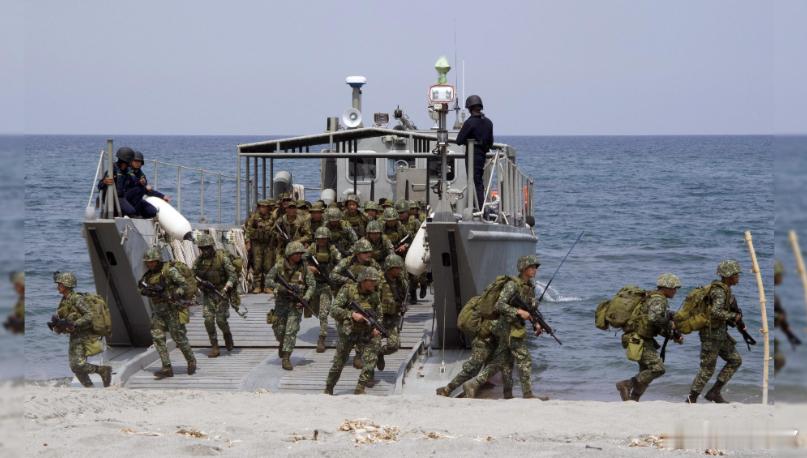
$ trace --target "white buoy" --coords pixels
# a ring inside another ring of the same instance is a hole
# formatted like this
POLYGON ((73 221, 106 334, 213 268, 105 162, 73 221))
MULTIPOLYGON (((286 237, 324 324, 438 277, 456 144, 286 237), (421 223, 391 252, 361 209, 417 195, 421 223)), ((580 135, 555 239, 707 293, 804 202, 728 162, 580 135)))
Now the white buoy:
POLYGON ((193 240, 192 233, 192 227, 188 220, 181 214, 169 203, 160 198, 152 196, 146 196, 145 201, 157 208, 157 219, 164 230, 173 238, 179 240, 193 240))
POLYGON ((321 192, 320 199, 324 202, 326 206, 327 206, 335 202, 336 198, 336 194, 335 190, 328 188, 321 190, 321 192))
POLYGON ((426 271, 428 266, 424 258, 427 250, 425 245, 426 229, 426 224, 424 221, 416 234, 410 246, 405 259, 405 264, 407 272, 415 276, 420 275, 426 271))

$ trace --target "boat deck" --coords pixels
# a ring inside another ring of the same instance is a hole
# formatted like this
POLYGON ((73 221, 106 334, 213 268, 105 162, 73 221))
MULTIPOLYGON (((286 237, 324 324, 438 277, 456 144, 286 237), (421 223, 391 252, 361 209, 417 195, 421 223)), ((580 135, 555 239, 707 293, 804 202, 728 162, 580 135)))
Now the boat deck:
MULTIPOLYGON (((336 332, 334 321, 330 322, 326 342, 328 349, 323 353, 316 353, 315 349, 319 331, 319 323, 317 317, 303 318, 295 350, 292 356, 293 371, 282 371, 277 350, 278 343, 265 319, 269 309, 273 307, 273 298, 267 294, 242 295, 242 303, 248 310, 246 320, 232 312, 229 321, 237 349, 231 352, 222 349, 222 355, 216 359, 206 357, 210 345, 204 326, 200 307, 192 309, 190 322, 187 327, 189 340, 197 357, 198 367, 196 374, 188 377, 186 363, 181 353, 174 348, 170 354, 175 374, 173 378, 154 380, 153 373, 161 367, 159 359, 145 362, 140 369, 119 378, 124 387, 138 389, 172 389, 267 390, 272 392, 321 393, 335 352, 336 332)), ((431 332, 433 315, 431 295, 409 307, 401 333, 401 350, 386 357, 385 371, 376 371, 377 385, 366 390, 369 394, 384 395, 400 392, 404 377, 418 355, 431 332)), ((335 389, 335 394, 352 393, 360 372, 353 368, 350 358, 335 389)))

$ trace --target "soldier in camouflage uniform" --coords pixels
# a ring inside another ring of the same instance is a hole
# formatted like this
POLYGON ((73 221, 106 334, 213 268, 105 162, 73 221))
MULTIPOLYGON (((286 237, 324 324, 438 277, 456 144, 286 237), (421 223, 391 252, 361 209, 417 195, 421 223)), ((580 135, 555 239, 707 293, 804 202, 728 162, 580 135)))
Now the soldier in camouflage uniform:
POLYGON ((351 350, 355 346, 363 348, 362 357, 365 363, 358 379, 354 394, 364 394, 365 388, 371 380, 380 346, 380 333, 369 325, 361 314, 352 311, 349 305, 353 301, 363 309, 379 315, 381 301, 376 288, 380 278, 379 271, 372 267, 368 267, 363 269, 357 278, 358 283, 351 283, 342 288, 337 295, 332 304, 331 314, 337 323, 339 338, 332 366, 329 372, 326 382, 325 394, 333 395, 333 389, 340 377, 351 350))
POLYGON ((245 225, 246 248, 251 252, 253 272, 253 293, 270 292, 269 288, 265 287, 265 276, 275 263, 276 243, 273 233, 273 228, 275 221, 270 212, 275 201, 266 199, 258 201, 258 211, 252 214, 245 225))
POLYGON ((150 297, 152 313, 151 320, 151 333, 154 345, 161 359, 162 368, 155 373, 155 378, 159 380, 174 375, 166 344, 165 332, 169 333, 187 361, 187 372, 189 376, 196 372, 196 360, 187 338, 185 325, 180 322, 179 311, 182 306, 177 299, 183 295, 187 286, 186 280, 178 270, 167 263, 162 263, 161 254, 158 248, 154 247, 147 250, 143 258, 146 265, 147 270, 139 283, 141 294, 150 297))
POLYGON ((308 231, 308 226, 305 219, 297 215, 297 210, 298 204, 293 201, 289 201, 285 208, 285 215, 278 219, 274 227, 274 232, 278 254, 284 252, 287 245, 293 241, 300 242, 304 246, 312 241, 311 235, 308 231))
POLYGON ((315 234, 316 230, 325 225, 324 213, 326 208, 322 201, 318 201, 313 203, 309 211, 309 217, 306 221, 306 232, 309 234, 315 234))
POLYGON ((343 219, 349 223, 359 239, 360 238, 365 237, 365 230, 368 220, 367 216, 359 211, 359 199, 357 195, 353 194, 349 194, 345 200, 345 213, 344 211, 343 219))
POLYGON ((70 367, 76 377, 84 387, 93 387, 89 374, 96 373, 101 376, 104 387, 109 387, 111 380, 112 370, 110 366, 98 366, 87 362, 87 346, 97 342, 102 337, 92 334, 92 310, 86 305, 82 296, 74 290, 77 283, 75 275, 71 272, 56 273, 54 280, 57 285, 57 290, 62 296, 55 318, 66 320, 62 325, 54 326, 53 330, 58 333, 66 333, 70 335, 68 352, 70 367))
POLYGON ((651 382, 665 373, 664 364, 657 351, 660 347, 655 340, 655 336, 660 335, 665 336, 669 335, 676 343, 683 344, 683 337, 678 333, 674 333, 674 326, 668 306, 668 301, 673 298, 681 287, 680 279, 676 275, 669 273, 664 273, 657 278, 657 290, 649 292, 638 310, 638 317, 626 328, 622 338, 622 346, 627 349, 630 337, 636 334, 643 342, 643 350, 638 362, 639 368, 638 374, 630 379, 617 382, 616 387, 623 401, 633 400, 638 401, 651 382))
MULTIPOLYGON (((533 398, 531 375, 532 364, 526 341, 527 334, 524 321, 531 319, 529 312, 509 304, 516 295, 525 303, 530 304, 535 301, 535 287, 533 280, 537 273, 540 264, 537 254, 519 257, 517 264, 519 275, 504 285, 495 306, 498 317, 495 331, 498 342, 497 347, 490 363, 485 366, 476 377, 464 383, 463 387, 466 397, 473 398, 480 386, 488 380, 496 371, 501 370, 504 384, 503 390, 505 399, 512 398, 512 367, 514 362, 519 371, 522 392, 525 399, 533 398)), ((535 334, 540 335, 543 331, 537 323, 532 323, 535 334)))
POLYGON ((343 258, 348 257, 351 253, 351 249, 358 239, 350 224, 343 220, 341 211, 335 207, 331 207, 326 210, 325 215, 326 224, 331 234, 331 242, 339 251, 343 258))
POLYGON ((371 221, 367 224, 366 231, 366 238, 371 244, 373 248, 373 258, 378 264, 383 264, 388 256, 393 253, 394 249, 388 238, 382 234, 382 224, 377 221, 371 221))
POLYGON ((405 259, 408 248, 412 240, 412 235, 407 229, 405 225, 401 224, 398 212, 393 208, 385 208, 383 215, 384 229, 383 233, 393 245, 395 253, 405 259), (403 241, 408 236, 410 237, 403 241))
MULTIPOLYGON (((478 374, 485 364, 489 363, 497 346, 497 341, 493 333, 497 325, 497 320, 484 320, 481 324, 479 333, 473 339, 471 345, 471 353, 469 359, 464 362, 458 374, 445 386, 436 389, 436 395, 449 397, 453 391, 478 374)), ((512 395, 512 378, 510 375, 510 382, 504 381, 509 387, 510 395, 512 395)))
MULTIPOLYGON (((800 339, 793 332, 789 325, 786 312, 782 306, 778 294, 774 293, 774 328, 782 331, 785 335, 793 348, 802 343, 800 339)), ((774 338, 774 366, 775 374, 785 366, 786 360, 784 354, 781 350, 779 343, 779 338, 774 338)), ((776 260, 774 267, 774 291, 782 281, 784 273, 784 267, 781 261, 776 260)))
POLYGON ((335 293, 331 289, 329 275, 341 259, 341 254, 330 242, 330 230, 324 225, 315 231, 315 242, 308 247, 309 254, 317 261, 318 267, 313 263, 309 265, 309 269, 316 279, 316 291, 313 299, 310 303, 317 312, 320 323, 320 331, 317 344, 316 353, 323 353, 325 349, 325 340, 327 333, 330 304, 335 293))
POLYGON ((224 296, 217 294, 202 285, 201 289, 203 298, 203 313, 204 323, 211 345, 211 350, 207 357, 218 357, 220 353, 217 337, 216 324, 221 329, 227 350, 232 352, 234 344, 228 321, 230 304, 228 300, 237 281, 236 271, 227 253, 222 250, 216 250, 214 241, 212 236, 208 234, 202 234, 196 244, 200 249, 200 254, 194 262, 193 270, 195 275, 206 282, 211 283, 214 288, 224 296))
POLYGON ((18 298, 10 314, 4 323, 4 327, 14 334, 24 334, 25 330, 25 272, 13 272, 10 276, 10 280, 14 288, 18 298))
POLYGON ((741 271, 740 264, 734 260, 724 260, 718 265, 717 272, 721 279, 713 282, 708 294, 710 306, 709 311, 709 323, 699 331, 701 343, 700 364, 700 369, 691 386, 691 391, 686 401, 690 403, 695 403, 699 395, 714 373, 718 356, 727 362, 717 377, 717 381, 705 396, 707 400, 717 403, 724 403, 728 402, 722 397, 721 389, 727 383, 742 364, 742 357, 736 349, 736 342, 729 334, 727 328, 729 323, 733 324, 742 322, 742 313, 730 310, 734 298, 730 287, 738 284, 741 271))
POLYGON ((272 327, 276 340, 280 343, 279 352, 283 370, 293 370, 290 358, 295 346, 297 335, 299 331, 303 305, 286 288, 281 286, 277 278, 281 277, 294 289, 296 293, 308 303, 316 290, 316 282, 313 275, 309 272, 307 264, 303 257, 306 252, 305 248, 300 242, 294 241, 285 246, 285 260, 279 260, 267 276, 267 281, 272 289, 277 289, 272 327))
POLYGON ((380 206, 376 202, 372 201, 367 201, 364 206, 364 213, 369 221, 373 221, 379 219, 379 214, 382 210, 380 206))
POLYGON ((386 343, 381 347, 377 362, 378 369, 383 371, 385 367, 384 356, 394 353, 400 348, 399 326, 403 315, 407 310, 404 302, 408 286, 404 270, 404 260, 399 256, 393 253, 386 257, 384 265, 384 274, 380 283, 381 307, 381 320, 383 327, 387 330, 388 336, 386 343))

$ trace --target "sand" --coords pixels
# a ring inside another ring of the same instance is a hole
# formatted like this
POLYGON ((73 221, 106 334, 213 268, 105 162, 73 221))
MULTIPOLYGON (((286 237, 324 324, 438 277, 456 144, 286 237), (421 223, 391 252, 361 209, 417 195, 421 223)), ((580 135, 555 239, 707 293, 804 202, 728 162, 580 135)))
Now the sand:
MULTIPOLYGON (((430 454, 442 456, 705 456, 707 451, 735 456, 772 456, 762 439, 766 432, 791 431, 789 438, 778 437, 780 445, 805 444, 804 436, 794 438, 792 429, 806 426, 805 406, 718 405, 648 402, 541 401, 516 399, 505 401, 456 399, 416 396, 373 397, 278 394, 263 392, 174 391, 26 386, 5 394, 4 401, 14 396, 23 407, 24 441, 3 442, 3 455, 50 456, 129 456, 136 455, 185 456, 316 456, 414 456, 430 454), (685 433, 689 439, 685 444, 661 436, 685 433), (713 443, 703 441, 704 433, 724 438, 713 443), (670 450, 677 444, 687 449, 670 450)), ((806 450, 790 448, 775 451, 777 455, 804 456, 806 450)), ((7 417, 2 428, 10 434, 7 417)))

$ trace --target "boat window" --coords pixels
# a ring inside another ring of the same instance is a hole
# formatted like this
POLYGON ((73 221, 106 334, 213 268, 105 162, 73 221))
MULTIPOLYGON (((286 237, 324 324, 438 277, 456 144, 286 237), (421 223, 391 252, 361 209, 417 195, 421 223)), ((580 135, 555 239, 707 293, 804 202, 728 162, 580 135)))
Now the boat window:
POLYGON ((351 180, 358 181, 365 181, 374 180, 376 177, 376 158, 357 158, 348 160, 348 176, 351 180), (354 176, 354 166, 355 168, 355 172, 356 176, 354 176))
POLYGON ((387 160, 387 177, 391 180, 395 180, 396 170, 399 168, 415 168, 415 164, 416 158, 399 159, 401 158, 391 158, 387 160))
MULTIPOLYGON (((428 163, 429 177, 433 179, 438 179, 441 177, 440 168, 441 160, 438 158, 427 161, 428 163)), ((447 163, 447 180, 452 182, 455 178, 455 159, 449 158, 446 163, 447 163)))

